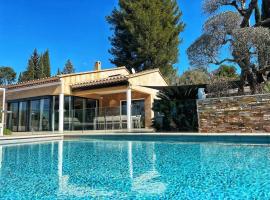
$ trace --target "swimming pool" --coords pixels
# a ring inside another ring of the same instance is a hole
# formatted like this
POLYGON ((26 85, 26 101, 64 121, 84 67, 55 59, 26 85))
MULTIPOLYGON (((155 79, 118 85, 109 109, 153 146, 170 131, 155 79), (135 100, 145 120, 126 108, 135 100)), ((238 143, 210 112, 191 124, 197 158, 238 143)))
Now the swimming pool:
POLYGON ((205 143, 207 142, 193 143, 162 141, 134 141, 79 139, 81 140, 70 140, 10 146, 0 146, 0 199, 225 199, 270 199, 270 145, 205 143))

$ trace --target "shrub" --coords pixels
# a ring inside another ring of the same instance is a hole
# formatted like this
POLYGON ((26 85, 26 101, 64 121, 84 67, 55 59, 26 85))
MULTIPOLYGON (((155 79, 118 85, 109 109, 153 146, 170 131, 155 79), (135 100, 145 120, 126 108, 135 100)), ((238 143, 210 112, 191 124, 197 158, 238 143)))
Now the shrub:
POLYGON ((12 131, 6 128, 4 128, 4 135, 12 135, 12 131))

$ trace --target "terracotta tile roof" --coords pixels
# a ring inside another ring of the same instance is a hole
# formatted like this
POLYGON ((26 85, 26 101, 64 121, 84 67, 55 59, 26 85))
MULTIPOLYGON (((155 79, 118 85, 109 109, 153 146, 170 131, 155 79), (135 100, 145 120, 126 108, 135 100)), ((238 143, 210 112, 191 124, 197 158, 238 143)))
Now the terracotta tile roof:
POLYGON ((28 87, 50 83, 56 82, 60 82, 60 78, 56 76, 56 77, 45 78, 34 80, 12 84, 4 86, 3 87, 9 90, 14 89, 28 87))
POLYGON ((101 79, 89 81, 84 82, 72 85, 71 86, 72 89, 76 89, 86 87, 96 86, 100 86, 110 84, 121 83, 127 81, 128 81, 128 77, 123 75, 117 75, 113 76, 101 79))

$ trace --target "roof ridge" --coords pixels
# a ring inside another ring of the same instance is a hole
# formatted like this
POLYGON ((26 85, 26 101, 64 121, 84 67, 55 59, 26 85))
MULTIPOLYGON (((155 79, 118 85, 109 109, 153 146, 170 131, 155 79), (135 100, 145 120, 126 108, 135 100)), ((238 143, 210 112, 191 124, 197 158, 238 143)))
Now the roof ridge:
POLYGON ((63 74, 59 75, 60 77, 71 76, 79 75, 83 74, 94 73, 103 72, 116 70, 125 69, 128 71, 126 67, 124 66, 119 67, 115 66, 117 67, 112 68, 97 70, 88 71, 84 72, 80 72, 67 74, 63 74))
POLYGON ((114 76, 110 77, 107 77, 94 80, 90 80, 78 83, 75 83, 70 86, 82 85, 90 83, 100 82, 102 81, 113 80, 123 78, 128 78, 128 76, 119 74, 119 75, 114 76))
MULTIPOLYGON (((27 84, 41 81, 46 80, 58 78, 57 76, 53 76, 51 77, 47 77, 36 79, 25 81, 14 83, 6 85, 5 84, 6 87, 11 86, 15 86, 27 84)), ((0 85, 3 86, 5 85, 0 85)))
POLYGON ((138 76, 136 75, 141 75, 153 72, 157 72, 155 71, 159 72, 160 71, 159 68, 153 68, 155 69, 150 69, 137 72, 133 74, 129 74, 128 76, 131 77, 138 76))

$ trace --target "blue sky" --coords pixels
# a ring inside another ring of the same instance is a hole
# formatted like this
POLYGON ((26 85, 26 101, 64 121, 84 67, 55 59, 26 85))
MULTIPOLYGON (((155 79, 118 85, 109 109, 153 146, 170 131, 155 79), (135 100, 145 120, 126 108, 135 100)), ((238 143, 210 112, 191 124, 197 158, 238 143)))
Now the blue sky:
MULTIPOLYGON (((103 68, 109 68, 113 66, 108 59, 112 57, 108 52, 110 45, 108 38, 112 33, 109 24, 105 21, 105 16, 109 15, 114 7, 117 6, 118 0, 48 0, 44 1, 28 0, 18 0, 14 1, 0 0, 0 66, 11 66, 18 72, 25 70, 27 65, 27 61, 35 47, 41 52, 49 48, 53 75, 56 72, 58 67, 62 69, 67 59, 71 59, 77 71, 85 71, 92 70, 95 60, 101 60, 103 68)), ((176 65, 180 74, 189 67, 185 51, 188 47, 201 33, 201 28, 205 18, 201 13, 201 0, 178 0, 179 5, 183 13, 183 20, 186 24, 185 32, 181 36, 183 42, 180 46, 179 62, 176 65)))

